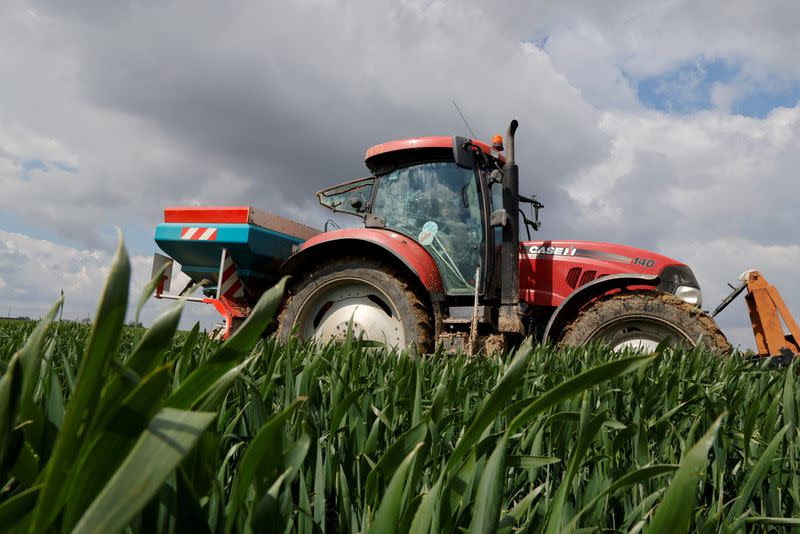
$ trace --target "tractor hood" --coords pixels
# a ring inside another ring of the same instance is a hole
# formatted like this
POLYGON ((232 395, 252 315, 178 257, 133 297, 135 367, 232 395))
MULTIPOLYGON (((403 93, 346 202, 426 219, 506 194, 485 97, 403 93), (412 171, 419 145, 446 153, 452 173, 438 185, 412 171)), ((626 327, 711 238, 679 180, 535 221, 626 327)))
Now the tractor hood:
POLYGON ((557 306, 571 293, 581 286, 603 276, 632 273, 660 276, 659 289, 674 294, 684 287, 696 288, 699 297, 699 285, 690 268, 683 263, 657 253, 629 246, 608 243, 579 241, 526 241, 520 243, 520 296, 529 304, 557 306))

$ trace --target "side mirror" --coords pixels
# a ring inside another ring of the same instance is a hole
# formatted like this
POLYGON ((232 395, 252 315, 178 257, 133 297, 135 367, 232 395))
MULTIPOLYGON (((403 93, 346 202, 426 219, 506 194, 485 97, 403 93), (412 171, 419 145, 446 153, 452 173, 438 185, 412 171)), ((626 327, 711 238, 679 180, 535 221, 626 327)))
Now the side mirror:
POLYGON ((365 212, 366 200, 363 195, 360 191, 355 191, 348 199, 349 206, 354 209, 356 213, 361 213, 365 212))
POLYGON ((473 169, 475 165, 475 157, 473 152, 469 146, 469 139, 459 136, 453 136, 453 154, 455 163, 460 167, 469 169, 473 169))
POLYGON ((361 212, 363 208, 363 203, 362 199, 357 198, 353 198, 350 202, 350 206, 356 210, 357 212, 361 212))

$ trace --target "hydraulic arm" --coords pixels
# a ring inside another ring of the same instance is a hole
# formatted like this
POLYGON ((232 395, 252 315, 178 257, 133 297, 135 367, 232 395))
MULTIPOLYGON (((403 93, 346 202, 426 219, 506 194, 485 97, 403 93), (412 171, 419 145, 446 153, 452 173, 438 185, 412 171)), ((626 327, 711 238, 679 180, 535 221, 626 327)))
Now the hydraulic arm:
POLYGON ((748 293, 745 298, 747 303, 758 351, 760 356, 777 356, 788 350, 795 354, 800 353, 798 342, 800 338, 800 328, 790 313, 783 299, 777 289, 772 285, 757 271, 752 270, 743 274, 742 278, 747 287, 748 293), (790 334, 785 334, 781 319, 788 329, 790 334))

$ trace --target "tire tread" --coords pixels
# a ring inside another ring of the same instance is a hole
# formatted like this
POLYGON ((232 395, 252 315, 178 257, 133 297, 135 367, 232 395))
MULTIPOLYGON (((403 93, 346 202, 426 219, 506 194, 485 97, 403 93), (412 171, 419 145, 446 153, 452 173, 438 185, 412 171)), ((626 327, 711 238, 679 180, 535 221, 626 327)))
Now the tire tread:
POLYGON ((671 318, 663 317, 681 330, 685 330, 684 326, 678 323, 683 320, 682 316, 691 321, 696 321, 697 325, 703 336, 702 342, 706 348, 717 354, 728 354, 731 350, 731 345, 714 320, 706 313, 699 308, 690 304, 667 293, 655 291, 640 290, 609 294, 592 301, 583 306, 576 317, 566 325, 559 339, 558 345, 574 345, 591 333, 584 331, 587 324, 595 323, 593 315, 608 315, 607 319, 600 316, 600 320, 609 320, 618 316, 615 310, 618 306, 629 312, 640 310, 653 313, 664 304, 672 308, 675 317, 671 318))

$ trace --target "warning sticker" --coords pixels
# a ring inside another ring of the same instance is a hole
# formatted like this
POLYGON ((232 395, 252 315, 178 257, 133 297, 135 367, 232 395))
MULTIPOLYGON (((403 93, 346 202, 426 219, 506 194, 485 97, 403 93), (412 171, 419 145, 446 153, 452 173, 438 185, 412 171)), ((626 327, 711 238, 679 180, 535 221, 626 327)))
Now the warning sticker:
POLYGON ((430 245, 433 241, 438 231, 438 225, 433 221, 427 221, 423 226, 421 232, 419 233, 417 241, 424 246, 430 245))

